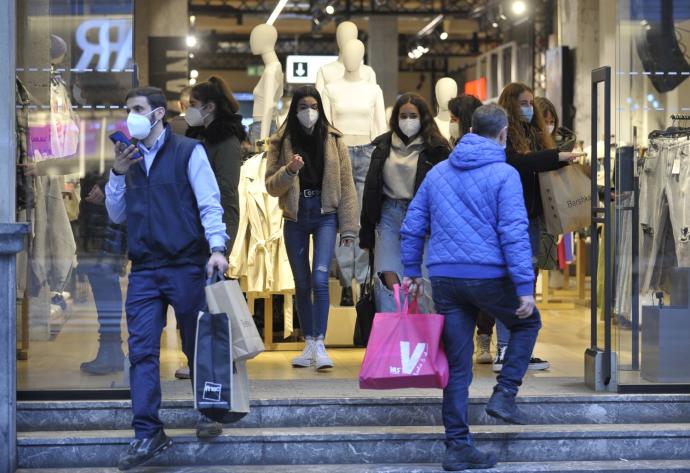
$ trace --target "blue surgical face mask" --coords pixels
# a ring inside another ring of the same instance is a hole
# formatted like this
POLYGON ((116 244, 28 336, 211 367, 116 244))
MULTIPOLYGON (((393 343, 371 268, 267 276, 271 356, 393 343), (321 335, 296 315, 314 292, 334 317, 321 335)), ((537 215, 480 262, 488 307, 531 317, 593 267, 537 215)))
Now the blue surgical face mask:
POLYGON ((534 113, 534 108, 530 105, 526 106, 522 106, 520 107, 521 113, 522 118, 528 123, 532 121, 534 113))

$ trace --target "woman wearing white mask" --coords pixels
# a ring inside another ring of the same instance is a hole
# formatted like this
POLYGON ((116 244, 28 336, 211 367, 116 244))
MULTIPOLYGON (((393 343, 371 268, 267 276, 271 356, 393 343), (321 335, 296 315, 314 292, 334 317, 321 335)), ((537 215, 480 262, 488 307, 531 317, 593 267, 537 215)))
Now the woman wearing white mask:
POLYGON ((189 126, 186 135, 203 141, 221 193, 221 203, 224 211, 223 218, 229 238, 226 248, 231 249, 237 234, 239 219, 239 200, 238 189, 242 154, 241 143, 248 137, 242 122, 242 116, 238 114, 239 105, 227 84, 220 78, 212 75, 207 81, 196 85, 191 89, 190 106, 186 111, 184 118, 189 126))
POLYGON ((536 97, 534 100, 536 108, 540 110, 543 115, 547 131, 553 139, 558 149, 562 151, 572 151, 576 144, 577 138, 574 132, 566 127, 560 125, 559 118, 555 107, 551 101, 543 97, 536 97))
MULTIPOLYGON (((401 284, 403 269, 400 256, 400 232, 407 208, 427 173, 434 165, 446 159, 450 152, 449 144, 439 131, 428 103, 417 93, 405 93, 398 99, 391 113, 390 131, 375 139, 371 162, 365 183, 361 218, 360 247, 375 252, 374 270, 378 276, 375 280, 376 303, 378 312, 395 312, 396 306, 392 290, 395 284, 401 284)), ((422 301, 422 308, 429 310, 431 305, 422 301)))
POLYGON ((285 219, 284 234, 286 249, 295 280, 297 309, 300 323, 306 342, 304 352, 292 360, 293 367, 314 367, 319 370, 333 367, 324 345, 330 304, 329 287, 329 270, 334 254, 336 234, 340 233, 342 246, 352 246, 359 227, 357 220, 358 205, 347 147, 340 132, 331 126, 326 117, 320 93, 314 87, 306 86, 296 90, 285 122, 270 141, 266 170, 266 185, 268 193, 278 198, 285 219), (313 235, 314 242, 313 261, 310 266, 310 239, 313 235))

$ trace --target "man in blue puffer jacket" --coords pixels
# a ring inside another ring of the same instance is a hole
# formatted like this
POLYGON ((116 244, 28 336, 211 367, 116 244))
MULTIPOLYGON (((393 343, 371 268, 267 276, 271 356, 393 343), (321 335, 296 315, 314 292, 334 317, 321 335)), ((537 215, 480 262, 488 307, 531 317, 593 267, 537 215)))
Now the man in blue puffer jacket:
POLYGON ((472 133, 465 135, 446 161, 436 166, 429 172, 409 208, 401 231, 405 284, 412 286, 413 292, 421 290, 421 269, 424 244, 430 233, 427 265, 432 284, 433 298, 437 311, 445 316, 443 339, 450 369, 449 383, 444 391, 443 410, 447 449, 443 461, 444 470, 451 471, 493 467, 497 461, 493 454, 481 452, 472 446, 468 426, 468 390, 472 377, 473 333, 477 314, 481 311, 495 315, 512 331, 504 365, 486 409, 488 414, 511 423, 525 423, 514 399, 524 377, 541 324, 534 300, 534 278, 526 212, 519 173, 506 162, 505 148, 508 121, 505 111, 497 105, 485 105, 475 110, 472 120, 472 133))

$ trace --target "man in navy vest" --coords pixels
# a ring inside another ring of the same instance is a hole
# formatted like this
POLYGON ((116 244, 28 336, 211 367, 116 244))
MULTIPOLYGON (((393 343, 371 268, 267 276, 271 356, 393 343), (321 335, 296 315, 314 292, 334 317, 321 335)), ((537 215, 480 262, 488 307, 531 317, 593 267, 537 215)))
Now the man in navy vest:
MULTIPOLYGON (((166 111, 166 98, 159 88, 145 87, 129 91, 126 100, 128 112, 127 127, 136 144, 116 146, 116 156, 106 191, 106 205, 111 220, 116 223, 127 222, 129 258, 132 264, 125 307, 129 334, 130 378, 135 439, 120 459, 119 468, 125 470, 141 465, 171 446, 172 441, 165 433, 158 412, 161 401, 160 372, 160 341, 169 304, 174 308, 184 352, 191 368, 194 358, 195 336, 198 312, 206 307, 204 288, 207 278, 216 270, 223 272, 227 269, 226 248, 227 235, 223 219, 219 188, 201 142, 174 134, 163 121, 166 111)), ((222 434, 222 425, 203 419, 197 426, 197 435, 202 439, 222 434)))

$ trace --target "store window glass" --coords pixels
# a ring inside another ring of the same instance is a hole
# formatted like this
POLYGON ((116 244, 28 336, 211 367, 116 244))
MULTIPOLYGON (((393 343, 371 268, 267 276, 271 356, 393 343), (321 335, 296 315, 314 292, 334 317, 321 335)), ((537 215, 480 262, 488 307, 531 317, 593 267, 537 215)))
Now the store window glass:
POLYGON ((616 154, 615 170, 616 194, 614 225, 616 229, 613 320, 616 333, 620 385, 690 384, 690 346, 687 342, 690 332, 689 279, 690 269, 690 208, 689 203, 690 178, 690 3, 684 0, 619 0, 616 61, 613 90, 616 154))
POLYGON ((18 150, 17 163, 17 221, 30 221, 32 230, 26 250, 18 258, 17 273, 18 357, 17 366, 19 391, 128 388, 125 366, 126 336, 123 308, 126 286, 126 229, 110 222, 104 204, 104 186, 114 154, 109 135, 118 130, 126 133, 124 97, 136 81, 133 53, 133 0, 27 0, 17 3, 17 38, 16 109, 18 150))

